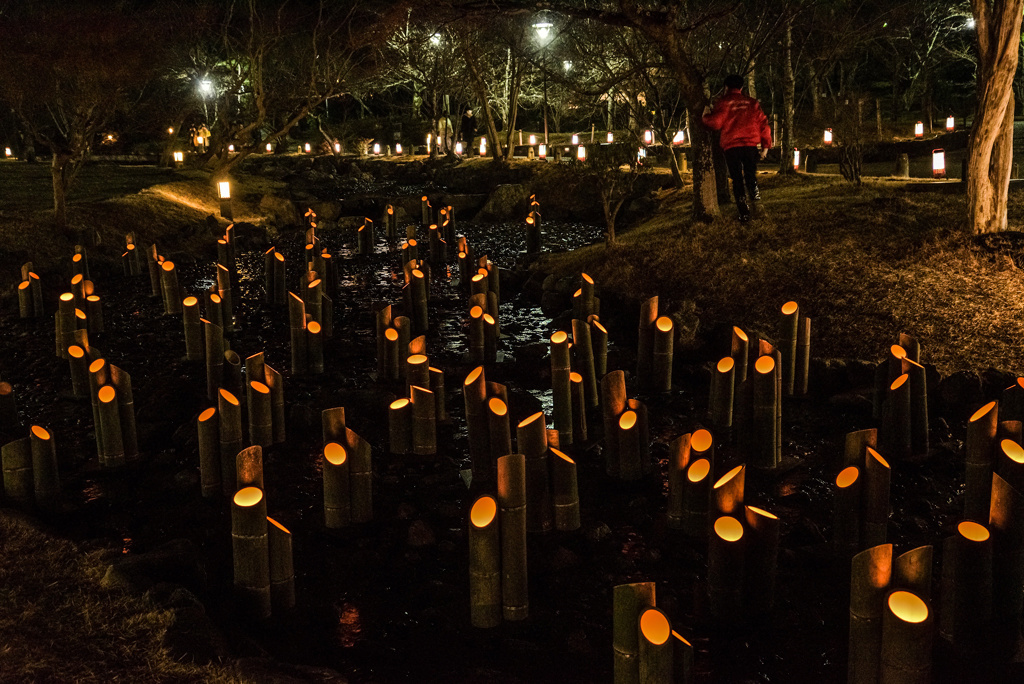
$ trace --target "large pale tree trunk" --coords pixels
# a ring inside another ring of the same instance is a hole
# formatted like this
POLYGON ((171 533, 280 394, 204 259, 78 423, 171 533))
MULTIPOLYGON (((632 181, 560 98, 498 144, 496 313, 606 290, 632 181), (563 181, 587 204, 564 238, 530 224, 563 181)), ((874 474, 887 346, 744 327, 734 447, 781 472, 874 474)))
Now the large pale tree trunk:
POLYGON ((695 219, 707 221, 720 215, 714 160, 712 133, 702 124, 702 109, 690 110, 691 130, 691 142, 693 153, 693 215, 695 219))
POLYGON ((793 47, 792 26, 792 19, 788 18, 785 26, 783 64, 783 133, 780 140, 781 156, 779 173, 793 173, 793 155, 794 139, 793 132, 795 113, 795 77, 792 58, 793 47))
POLYGON ((56 227, 62 230, 67 230, 67 193, 75 173, 73 156, 66 152, 52 150, 51 160, 51 175, 54 204, 54 218, 56 227))
POLYGON ((978 77, 978 105, 969 145, 967 190, 970 227, 974 234, 1002 231, 1007 228, 1007 199, 1012 160, 1013 117, 1014 103, 1012 84, 1017 67, 1022 15, 1024 0, 970 0, 975 21, 979 52, 978 77))

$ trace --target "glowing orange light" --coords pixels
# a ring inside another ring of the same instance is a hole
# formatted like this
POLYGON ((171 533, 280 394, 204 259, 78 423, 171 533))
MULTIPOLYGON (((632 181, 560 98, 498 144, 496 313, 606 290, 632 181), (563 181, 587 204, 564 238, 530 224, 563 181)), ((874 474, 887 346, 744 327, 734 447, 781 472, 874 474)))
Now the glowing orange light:
POLYGON ((973 414, 969 420, 969 422, 975 422, 979 420, 995 408, 998 402, 993 401, 986 404, 979 409, 973 414))
POLYGON ((637 421, 637 416, 636 412, 629 410, 622 414, 619 420, 619 427, 623 430, 629 430, 633 428, 637 421))
POLYGON ((731 357, 724 357, 718 362, 717 367, 718 372, 723 373, 727 373, 733 370, 735 363, 734 359, 731 357))
POLYGON ((234 497, 234 502, 237 506, 244 507, 250 507, 259 503, 263 498, 263 493, 258 487, 245 487, 237 492, 234 497))
POLYGON ((98 391, 98 399, 103 403, 110 403, 115 399, 116 393, 114 387, 107 384, 98 391))
POLYGON ((733 542, 737 541, 743 537, 743 529, 742 525, 737 519, 730 516, 722 516, 715 521, 714 526, 714 531, 723 541, 733 542))
POLYGON ((471 522, 475 527, 480 528, 486 527, 495 519, 497 511, 497 505, 495 499, 489 496, 483 496, 476 501, 472 507, 470 515, 471 522))
POLYGON ((691 448, 698 452, 704 452, 711 448, 713 441, 711 433, 705 429, 701 429, 694 432, 691 438, 691 448))
POLYGON ((743 470, 743 466, 741 465, 733 468, 724 475, 712 486, 717 489, 722 487, 734 478, 743 470))
POLYGON ((563 344, 567 341, 568 337, 567 333, 563 331, 556 331, 551 337, 551 342, 554 344, 563 344))
POLYGON ((345 463, 347 456, 347 452, 343 446, 335 442, 329 442, 324 448, 324 456, 332 465, 339 466, 345 463))
POLYGON ((929 611, 927 606, 923 600, 914 594, 907 591, 900 590, 892 593, 888 599, 888 605, 893 614, 900 619, 906 622, 913 623, 920 623, 927 619, 929 611))
POLYGON ((989 530, 984 526, 978 523, 970 521, 964 521, 959 523, 957 529, 960 534, 967 539, 976 542, 983 542, 989 539, 990 535, 989 530))
POLYGON ((641 615, 640 622, 640 630, 646 640, 655 645, 660 645, 665 643, 669 638, 671 631, 669 623, 667 619, 661 611, 652 608, 647 610, 641 615))
POLYGON ((35 425, 30 428, 32 433, 37 439, 44 440, 50 440, 50 433, 45 429, 40 426, 35 425))
POLYGON ((710 474, 710 462, 706 459, 700 459, 691 464, 687 471, 687 477, 692 483, 700 482, 710 474))
POLYGON ((492 397, 488 402, 488 407, 491 412, 498 416, 503 416, 507 414, 507 406, 504 401, 497 397, 492 397))
POLYGON ((840 472, 836 479, 837 488, 847 488, 855 483, 859 476, 859 469, 855 466, 849 466, 840 472))
POLYGON ((765 374, 771 373, 775 367, 775 361, 773 357, 765 355, 758 358, 755 364, 755 369, 758 373, 765 374))

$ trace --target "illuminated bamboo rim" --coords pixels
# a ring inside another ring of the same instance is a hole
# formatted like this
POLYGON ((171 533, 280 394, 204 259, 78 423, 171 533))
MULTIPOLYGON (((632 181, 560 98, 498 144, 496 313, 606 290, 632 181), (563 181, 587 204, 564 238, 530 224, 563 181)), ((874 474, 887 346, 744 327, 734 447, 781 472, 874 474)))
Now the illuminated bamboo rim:
POLYGON ((877 460, 880 464, 886 468, 890 468, 890 466, 886 460, 876 451, 872 447, 867 447, 867 452, 869 457, 877 460))
POLYGON ((161 266, 163 270, 169 272, 174 270, 174 263, 168 260, 162 263, 161 266))
POLYGON ((755 369, 758 373, 765 374, 771 373, 775 367, 775 362, 773 357, 767 355, 759 357, 755 363, 755 369))
POLYGON ((424 202, 428 202, 428 197, 425 195, 421 197, 421 201, 424 202))
POLYGON ((623 430, 629 430, 633 428, 637 421, 637 415, 635 411, 629 410, 622 414, 619 420, 619 427, 623 430))
POLYGON ((417 246, 418 242, 415 238, 409 238, 406 243, 409 247, 413 247, 417 246))
POLYGON ((657 318, 656 325, 659 331, 666 333, 671 332, 673 327, 673 323, 671 319, 665 316, 657 318))
POLYGON ((1024 448, 1019 444, 1013 440, 1005 439, 1001 441, 1000 446, 1003 453, 1014 462, 1024 464, 1024 448))
POLYGON ((928 608, 925 602, 919 597, 912 593, 907 591, 900 590, 892 593, 888 599, 888 607, 897 618, 909 623, 920 623, 928 618, 928 608))
POLYGON ((730 542, 735 542, 741 539, 743 535, 743 528, 741 523, 736 518, 729 516, 722 516, 715 521, 714 526, 714 531, 722 540, 730 542))
POLYGON ((183 306, 188 307, 196 306, 198 303, 198 299, 194 296, 188 296, 183 301, 183 306))
POLYGON ((79 263, 82 259, 82 254, 78 253, 73 255, 72 260, 75 263, 79 263))
POLYGON ((86 297, 86 301, 95 303, 100 301, 100 297, 97 295, 90 295, 86 297))
POLYGON ((738 327, 734 326, 733 329, 733 334, 739 339, 744 342, 748 342, 748 336, 743 330, 738 327))
POLYGON ((262 394, 270 394, 270 389, 265 384, 259 381, 251 381, 250 385, 252 389, 262 394))
POLYGON ((550 341, 554 344, 563 344, 567 341, 568 337, 567 333, 563 331, 557 331, 551 336, 550 341))
POLYGON ((233 498, 235 505, 242 507, 250 507, 256 505, 262 500, 263 496, 262 490, 256 487, 245 487, 237 492, 233 498))
POLYGON ((578 288, 573 294, 573 298, 581 297, 582 295, 582 288, 578 288))
POLYGON ((671 633, 672 636, 682 642, 687 646, 691 646, 690 642, 677 632, 673 630, 671 633))
POLYGON ((527 426, 540 419, 544 416, 544 412, 538 412, 521 421, 518 425, 518 428, 524 428, 527 426))
POLYGON ((99 389, 98 396, 99 401, 103 403, 110 403, 115 399, 116 393, 114 387, 110 385, 107 385, 99 389))
POLYGON ((279 261, 284 262, 285 258, 284 255, 279 252, 275 252, 274 257, 276 259, 279 261))
POLYGON ((661 645, 665 643, 671 635, 671 631, 669 621, 661 611, 655 608, 649 608, 641 615, 640 622, 640 629, 643 636, 647 641, 655 645, 661 645))
POLYGON ((75 298, 74 297, 73 293, 67 292, 60 295, 60 300, 63 301, 68 302, 66 301, 71 301, 75 298))
POLYGON ((227 241, 225 239, 221 238, 217 240, 219 246, 220 245, 227 245, 227 241))
POLYGON ((690 482, 696 483, 705 479, 710 474, 710 463, 708 459, 699 459, 690 465, 687 471, 687 477, 690 482))
POLYGON ((735 364, 735 360, 730 356, 722 358, 718 363, 716 367, 719 373, 727 373, 733 370, 735 364))
POLYGON ((32 433, 38 440, 50 440, 50 434, 47 430, 40 426, 35 425, 30 428, 32 433))
POLYGON ((564 453, 557 449, 552 448, 551 452, 556 456, 571 464, 575 464, 574 460, 564 453))
POLYGON ((82 358, 86 355, 83 349, 77 345, 72 345, 68 347, 68 354, 75 358, 82 358))
POLYGON ((212 294, 212 293, 209 295, 211 303, 215 304, 219 304, 222 302, 222 298, 217 294, 212 294))
POLYGON ((277 521, 272 518, 267 517, 268 522, 275 526, 279 529, 286 534, 291 534, 289 530, 282 525, 277 521))
POLYGON ((469 314, 471 318, 475 319, 480 318, 483 314, 483 309, 478 305, 471 307, 469 314))
POLYGON ((428 362, 428 357, 424 355, 420 354, 415 354, 408 357, 407 362, 410 365, 419 365, 424 364, 428 362))
POLYGON ((527 217, 526 219, 526 223, 529 225, 533 225, 535 222, 533 218, 531 217, 527 217))
POLYGON ((387 214, 389 215, 393 215, 394 213, 394 209, 390 204, 387 208, 387 214))
POLYGON ((135 250, 136 248, 137 247, 133 244, 128 244, 126 247, 127 252, 131 252, 135 250))
POLYGON ((321 330, 321 326, 318 322, 314 321, 310 321, 307 325, 307 331, 311 334, 320 334, 321 330))
POLYGON ((83 281, 85 277, 81 274, 76 274, 76 275, 72 277, 71 282, 72 285, 77 285, 83 281))
POLYGON ((724 475, 714 484, 713 488, 716 489, 723 487, 743 470, 743 465, 741 465, 733 468, 724 475))
POLYGON ((582 272, 581 276, 582 280, 591 285, 593 285, 595 281, 587 274, 582 272))
POLYGON ((460 250, 456 256, 460 259, 465 259, 467 256, 467 252, 463 251, 460 250))
POLYGON ((909 379, 909 374, 905 373, 901 375, 891 384, 890 389, 894 391, 898 389, 904 385, 909 379))
POLYGON ((400 398, 390 403, 390 409, 395 410, 399 410, 410 404, 410 400, 407 398, 400 398))
POLYGON ((307 285, 307 288, 312 290, 316 288, 321 285, 322 279, 319 279, 319 278, 314 280, 307 285))
POLYGON ((35 273, 34 272, 30 272, 29 274, 29 278, 32 279, 36 280, 40 280, 39 276, 35 273))
POLYGON ((595 320, 594 322, 593 320, 593 325, 604 334, 608 334, 606 329, 600 322, 600 321, 595 320))
POLYGON ((789 301, 781 307, 781 313, 784 315, 792 315, 798 311, 798 306, 797 302, 793 301, 789 301))
POLYGON ((979 420, 996 407, 997 403, 995 400, 986 404, 980 408, 973 414, 969 420, 969 422, 975 422, 979 420))
POLYGON ((424 276, 423 272, 418 269, 413 269, 411 274, 413 278, 415 278, 422 279, 424 276))
POLYGON ((385 338, 389 341, 393 342, 398 341, 399 337, 398 331, 394 328, 389 327, 385 331, 385 338))
POLYGON ((83 310, 76 308, 75 310, 75 314, 76 318, 84 321, 87 320, 87 316, 85 312, 83 310))
POLYGON ((898 359, 906 358, 907 354, 905 348, 897 344, 895 344, 890 347, 890 351, 893 356, 898 359))
POLYGON ((476 381, 483 372, 483 367, 479 366, 469 373, 464 381, 464 385, 468 386, 476 382, 476 381))
POLYGON ((20 290, 24 290, 28 288, 31 284, 30 280, 26 280, 19 283, 18 288, 20 290))
POLYGON ((199 415, 198 420, 200 422, 205 422, 211 419, 216 413, 216 407, 211 407, 206 409, 199 415))
POLYGON ((488 526, 495 519, 497 511, 497 504, 494 498, 490 496, 481 496, 473 505, 471 509, 470 520, 474 527, 481 528, 488 526))
POLYGON ((482 274, 478 272, 478 273, 472 276, 471 280, 473 283, 477 283, 482 281, 486 276, 486 274, 482 274))
POLYGON ((343 446, 335 442, 329 442, 324 448, 324 456, 327 461, 333 465, 338 466, 343 465, 347 459, 347 452, 343 446))
POLYGON ((225 389, 220 389, 219 392, 221 397, 232 404, 237 406, 240 405, 238 400, 232 393, 225 389))
POLYGON ((491 412, 499 416, 503 416, 507 414, 507 406, 503 400, 498 397, 492 397, 488 402, 488 407, 491 412))
POLYGON ((690 444, 692 449, 698 452, 704 452, 711 448, 713 442, 713 438, 710 432, 705 429, 700 429, 693 433, 690 444))
POLYGON ((488 276, 489 272, 487 268, 485 267, 479 267, 477 271, 480 275, 484 276, 488 276))
POLYGON ((859 469, 855 466, 849 466, 840 472, 836 479, 836 485, 840 488, 846 488, 851 486, 856 482, 859 477, 859 469))
POLYGON ((483 318, 484 322, 489 325, 494 325, 495 323, 495 319, 490 314, 486 313, 483 316, 483 318))
POLYGON ((971 521, 964 521, 958 524, 957 529, 958 533, 968 540, 975 542, 983 542, 989 539, 990 535, 989 531, 984 525, 971 521))
POLYGON ((576 372, 570 372, 570 383, 582 383, 583 379, 581 374, 576 372))
POLYGON ((104 367, 106 363, 105 359, 97 359, 91 363, 88 369, 90 373, 96 373, 104 367))
POLYGON ((746 508, 757 515, 770 519, 777 520, 778 516, 764 509, 757 507, 751 506, 747 506, 746 508))

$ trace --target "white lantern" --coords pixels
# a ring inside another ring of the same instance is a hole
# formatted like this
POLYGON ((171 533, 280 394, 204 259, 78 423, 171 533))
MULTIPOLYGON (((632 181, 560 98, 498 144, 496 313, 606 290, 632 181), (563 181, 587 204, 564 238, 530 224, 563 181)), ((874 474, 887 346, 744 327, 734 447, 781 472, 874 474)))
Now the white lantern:
POLYGON ((644 139, 644 144, 648 145, 653 144, 653 131, 649 129, 644 131, 643 141, 644 139))
POLYGON ((540 144, 538 150, 538 155, 539 159, 546 159, 546 147, 548 147, 544 144, 540 144))
POLYGON ((196 136, 196 142, 197 146, 200 146, 204 144, 204 136, 196 136))
POLYGON ((528 139, 530 147, 536 144, 536 136, 534 135, 530 135, 528 139))
POLYGON ((173 127, 169 127, 168 129, 168 133, 169 135, 173 135, 174 133, 174 129, 173 127))
POLYGON ((793 168, 798 171, 800 167, 800 151, 797 149, 793 149, 793 168))
POLYGON ((946 174, 945 167, 945 160, 944 149, 933 149, 932 157, 933 178, 945 178, 946 174))
POLYGON ((379 143, 374 143, 373 148, 373 154, 376 155, 380 155, 381 153, 381 147, 379 143))
POLYGON ((340 154, 341 150, 341 146, 340 143, 336 143, 335 142, 334 147, 335 152, 340 154))
POLYGON ((429 148, 431 144, 432 140, 432 134, 428 133, 426 137, 426 144, 429 148))
POLYGON ((462 142, 460 141, 456 143, 455 150, 455 154, 458 155, 462 155, 463 151, 462 142))
POLYGON ((482 137, 480 142, 479 149, 479 155, 482 157, 486 155, 486 138, 482 137))
POLYGON ((223 200, 230 199, 230 181, 222 181, 218 183, 219 198, 223 200))
POLYGON ((574 145, 578 145, 579 143, 579 137, 577 134, 573 134, 571 138, 571 144, 574 145))
POLYGON ((9 147, 5 147, 4 151, 5 153, 5 157, 12 157, 13 155, 12 149, 9 147))
POLYGON ((173 151, 173 161, 176 163, 182 163, 184 156, 182 151, 173 151))
POLYGON ((613 132, 609 131, 607 134, 607 143, 613 143, 614 141, 614 137, 613 132))
POLYGON ((642 147, 638 148, 637 159, 638 163, 642 163, 645 158, 646 158, 647 154, 646 148, 642 147))
POLYGON ((228 151, 233 153, 234 151, 235 153, 235 146, 232 144, 231 143, 228 147, 228 151))
POLYGON ((577 159, 580 161, 585 161, 586 157, 586 150, 585 146, 580 145, 577 150, 577 159))
POLYGON ((946 130, 949 132, 953 132, 955 129, 955 120, 953 116, 948 116, 946 120, 946 130))
POLYGON ((395 150, 395 154, 397 155, 401 155, 402 153, 402 146, 400 143, 396 143, 395 150))
POLYGON ((273 150, 273 144, 268 142, 265 147, 267 153, 271 153, 273 150))
POLYGON ((825 129, 823 136, 823 141, 825 145, 831 145, 833 141, 833 133, 831 128, 827 128, 829 129, 825 129))
POLYGON ((305 143, 304 147, 304 151, 307 153, 310 153, 311 151, 311 144, 309 143, 305 143))
POLYGON ((916 138, 923 138, 924 134, 924 129, 923 122, 919 121, 915 124, 914 133, 916 138))
POLYGON ((685 143, 685 132, 682 130, 678 130, 673 138, 673 144, 678 145, 685 143))

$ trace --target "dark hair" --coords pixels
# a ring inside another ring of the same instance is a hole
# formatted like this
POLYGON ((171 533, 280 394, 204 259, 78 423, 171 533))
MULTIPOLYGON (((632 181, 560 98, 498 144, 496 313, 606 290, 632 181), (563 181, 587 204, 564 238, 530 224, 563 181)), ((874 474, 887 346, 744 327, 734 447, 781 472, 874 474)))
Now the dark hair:
POLYGON ((744 81, 743 77, 737 74, 729 74, 724 80, 725 87, 731 89, 742 89, 744 85, 744 81))

